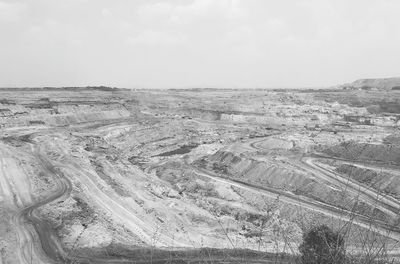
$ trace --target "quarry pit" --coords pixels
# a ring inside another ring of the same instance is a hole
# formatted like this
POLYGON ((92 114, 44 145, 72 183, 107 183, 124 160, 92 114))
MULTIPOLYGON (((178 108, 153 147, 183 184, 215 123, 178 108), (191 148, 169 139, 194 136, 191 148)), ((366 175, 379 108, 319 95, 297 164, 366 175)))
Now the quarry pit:
POLYGON ((188 263, 201 263, 211 257, 217 263, 270 263, 279 255, 281 263, 290 263, 297 254, 302 235, 314 225, 326 225, 336 230, 345 230, 348 251, 359 252, 365 240, 384 241, 389 254, 397 255, 400 238, 400 111, 385 106, 398 103, 400 95, 398 91, 308 90, 251 90, 229 89, 136 90, 87 87, 86 88, 0 89, 0 166, 0 263, 133 263, 188 263))

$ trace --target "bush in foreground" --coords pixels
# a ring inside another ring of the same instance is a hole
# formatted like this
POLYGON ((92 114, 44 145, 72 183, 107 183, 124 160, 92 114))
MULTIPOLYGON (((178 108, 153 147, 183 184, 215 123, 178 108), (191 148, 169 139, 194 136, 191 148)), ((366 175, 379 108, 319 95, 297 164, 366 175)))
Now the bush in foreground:
POLYGON ((315 227, 308 232, 303 235, 303 241, 299 248, 301 255, 301 264, 341 264, 345 262, 345 256, 344 239, 340 234, 333 231, 325 225, 320 225, 322 226, 315 227))

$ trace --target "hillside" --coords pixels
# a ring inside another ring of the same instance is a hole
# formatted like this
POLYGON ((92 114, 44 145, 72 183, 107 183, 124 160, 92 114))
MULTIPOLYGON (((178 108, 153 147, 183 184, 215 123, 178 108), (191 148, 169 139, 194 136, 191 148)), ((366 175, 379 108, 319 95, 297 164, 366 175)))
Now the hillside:
POLYGON ((358 89, 363 89, 367 90, 373 88, 381 90, 400 90, 400 77, 395 77, 391 78, 380 78, 360 79, 348 84, 341 85, 342 88, 347 89, 355 88, 358 89))

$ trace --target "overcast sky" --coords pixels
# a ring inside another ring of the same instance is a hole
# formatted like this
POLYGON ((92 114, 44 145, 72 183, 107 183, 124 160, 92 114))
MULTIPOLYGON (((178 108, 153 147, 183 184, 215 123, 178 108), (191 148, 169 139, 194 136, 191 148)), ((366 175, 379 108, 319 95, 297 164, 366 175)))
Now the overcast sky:
POLYGON ((400 0, 165 0, 0 0, 0 86, 74 86, 101 85, 136 88, 205 87, 306 87, 329 86, 366 77, 381 77, 400 76, 400 0))

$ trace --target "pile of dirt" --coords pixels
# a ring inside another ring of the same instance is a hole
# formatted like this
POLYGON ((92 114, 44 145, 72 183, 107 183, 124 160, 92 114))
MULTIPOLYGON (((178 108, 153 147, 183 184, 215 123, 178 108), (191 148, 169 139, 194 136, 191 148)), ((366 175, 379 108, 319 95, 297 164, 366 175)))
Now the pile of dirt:
POLYGON ((305 196, 329 204, 343 207, 344 204, 348 205, 350 210, 353 198, 346 190, 341 190, 338 188, 332 188, 325 183, 317 181, 312 175, 296 167, 288 165, 284 166, 281 164, 272 162, 255 160, 241 155, 237 155, 231 152, 219 151, 213 155, 202 158, 194 163, 197 166, 232 179, 251 184, 291 192, 295 194, 305 196))
POLYGON ((337 172, 348 176, 357 181, 372 187, 385 193, 394 196, 400 197, 400 177, 387 172, 380 171, 364 168, 358 166, 347 164, 342 164, 336 168, 337 172))
POLYGON ((388 136, 383 139, 383 142, 388 145, 400 146, 400 134, 393 134, 388 136))
POLYGON ((337 145, 327 147, 322 149, 323 152, 328 155, 331 156, 348 160, 357 161, 362 161, 386 163, 398 165, 400 164, 400 145, 384 144, 375 144, 363 143, 352 141, 347 141, 341 143, 337 145))

